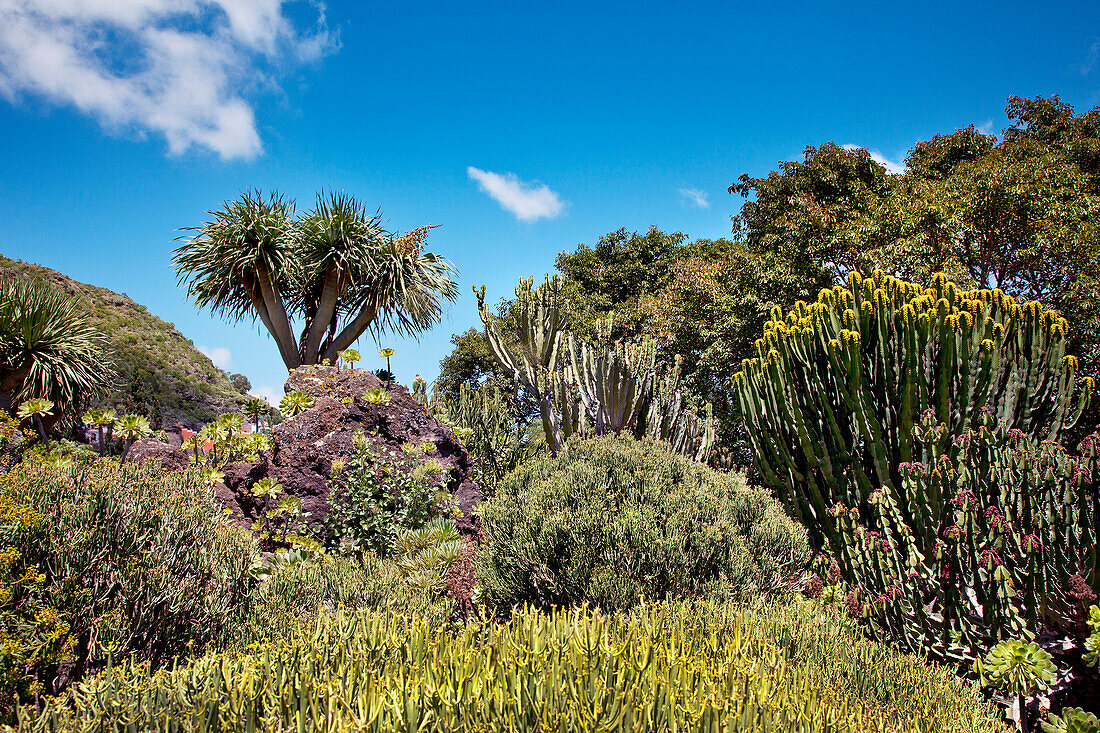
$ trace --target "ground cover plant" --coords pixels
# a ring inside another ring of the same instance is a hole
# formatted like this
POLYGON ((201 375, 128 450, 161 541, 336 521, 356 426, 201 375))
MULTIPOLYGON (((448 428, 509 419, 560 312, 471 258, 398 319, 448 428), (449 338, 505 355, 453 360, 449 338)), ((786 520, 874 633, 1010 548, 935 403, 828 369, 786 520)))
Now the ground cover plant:
POLYGON ((127 662, 86 681, 65 697, 48 702, 40 714, 26 709, 20 723, 26 731, 72 731, 146 729, 204 731, 297 730, 304 731, 603 730, 620 731, 715 730, 770 731, 935 731, 969 733, 1004 731, 996 713, 973 686, 923 662, 858 638, 814 605, 765 611, 741 610, 719 604, 646 606, 631 613, 608 616, 584 609, 547 614, 524 609, 505 622, 439 628, 420 617, 381 611, 327 614, 282 643, 235 655, 210 655, 174 669, 151 672, 144 664, 127 662))

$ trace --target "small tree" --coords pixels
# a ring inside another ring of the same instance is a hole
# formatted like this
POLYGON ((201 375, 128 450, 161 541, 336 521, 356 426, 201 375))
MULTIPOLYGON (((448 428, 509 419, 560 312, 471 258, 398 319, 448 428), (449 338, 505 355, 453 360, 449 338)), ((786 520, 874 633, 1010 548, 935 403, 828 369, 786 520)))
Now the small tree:
POLYGON ((319 194, 314 210, 298 215, 293 202, 276 193, 266 197, 249 191, 210 213, 211 220, 191 229, 195 235, 173 253, 177 272, 195 303, 231 319, 258 318, 272 335, 288 370, 304 364, 332 363, 339 352, 351 346, 365 331, 417 334, 434 326, 440 319, 443 301, 453 302, 457 296, 453 267, 447 260, 422 250, 430 225, 400 236, 383 229, 381 213, 368 214, 364 205, 347 193, 319 194), (299 336, 295 336, 293 321, 305 323, 299 336))
POLYGON ((18 408, 18 418, 25 420, 31 420, 37 429, 41 440, 44 446, 48 448, 48 438, 44 426, 43 417, 53 414, 53 410, 55 406, 52 401, 42 398, 33 398, 23 402, 18 408))
POLYGON ((261 418, 269 413, 270 407, 265 400, 257 397, 252 397, 243 406, 243 413, 255 423, 258 432, 260 429, 260 424, 261 418))
POLYGON ((107 408, 97 408, 88 411, 82 416, 83 422, 87 425, 93 425, 97 428, 98 436, 98 445, 100 456, 106 455, 106 448, 113 432, 113 427, 117 419, 115 410, 107 408))
POLYGON ((152 434, 152 429, 148 419, 144 416, 133 414, 127 414, 119 417, 116 426, 125 441, 120 463, 124 463, 134 442, 140 438, 147 437, 152 434))

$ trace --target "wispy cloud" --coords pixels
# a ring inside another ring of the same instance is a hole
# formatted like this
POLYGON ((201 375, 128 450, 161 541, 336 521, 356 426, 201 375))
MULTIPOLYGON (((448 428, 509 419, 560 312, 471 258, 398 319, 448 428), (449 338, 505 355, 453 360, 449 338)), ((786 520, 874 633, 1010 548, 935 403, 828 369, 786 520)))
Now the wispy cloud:
POLYGON ((270 405, 278 405, 284 395, 283 389, 277 389, 269 385, 265 385, 251 390, 250 395, 258 397, 266 401, 270 405))
POLYGON ((678 189, 683 204, 693 206, 702 209, 706 209, 710 208, 709 194, 706 191, 692 187, 683 187, 678 189))
POLYGON ((469 166, 467 170, 468 176, 479 184, 480 189, 499 203, 505 210, 509 211, 522 221, 532 221, 542 218, 552 218, 558 215, 564 210, 565 204, 557 193, 544 184, 524 182, 513 173, 496 173, 469 166))
POLYGON ((1086 55, 1084 60, 1080 66, 1080 71, 1083 76, 1088 76, 1094 67, 1100 54, 1100 38, 1092 43, 1086 55))
POLYGON ((285 12, 286 0, 0 0, 0 95, 15 103, 25 96, 77 108, 113 132, 163 135, 172 154, 180 154, 192 147, 207 148, 225 159, 253 157, 263 151, 253 108, 245 96, 251 89, 274 85, 277 76, 294 65, 319 58, 337 47, 337 38, 326 29, 323 5, 314 4, 316 19, 311 28, 302 30, 285 12))
POLYGON ((985 135, 990 135, 994 134, 994 124, 992 119, 988 119, 976 127, 979 132, 985 135))
POLYGON ((227 369, 231 367, 233 363, 230 349, 223 347, 210 347, 199 344, 198 350, 209 358, 218 367, 222 369, 227 369))
MULTIPOLYGON (((868 153, 873 160, 883 166, 889 174, 904 174, 906 170, 904 163, 895 161, 888 158, 878 151, 872 149, 868 149, 868 153)), ((843 149, 851 151, 866 148, 863 146, 849 143, 841 145, 843 149)))

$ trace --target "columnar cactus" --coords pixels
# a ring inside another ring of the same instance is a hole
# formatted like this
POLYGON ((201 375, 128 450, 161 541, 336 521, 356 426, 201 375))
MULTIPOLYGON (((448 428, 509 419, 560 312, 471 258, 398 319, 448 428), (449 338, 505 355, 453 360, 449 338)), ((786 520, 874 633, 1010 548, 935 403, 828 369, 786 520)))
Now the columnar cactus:
POLYGON ((706 419, 685 408, 678 388, 679 368, 660 380, 656 363, 656 342, 649 337, 636 341, 609 342, 610 324, 602 324, 596 344, 580 341, 567 331, 561 281, 556 275, 535 288, 531 278, 522 279, 516 289, 515 333, 502 333, 500 322, 485 305, 485 287, 474 289, 490 350, 499 364, 537 401, 548 446, 555 455, 565 449, 567 440, 574 435, 588 437, 629 431, 636 437, 650 436, 671 443, 676 451, 705 462, 715 439, 709 404, 706 419))
POLYGON ((548 275, 542 285, 533 288, 533 278, 521 279, 515 290, 516 331, 510 334, 502 333, 499 321, 485 304, 485 287, 474 288, 491 353, 498 362, 539 404, 540 416, 550 449, 555 455, 562 449, 565 439, 552 404, 553 399, 551 375, 558 370, 560 346, 565 332, 566 323, 563 307, 562 282, 556 274, 552 279, 548 275))
MULTIPOLYGON (((912 427, 929 408, 953 436, 975 426, 981 406, 990 409, 996 425, 1039 439, 1055 440, 1081 413, 1093 388, 1087 377, 1078 389, 1075 358, 1065 355, 1066 321, 1034 302, 1022 306, 999 290, 963 290, 939 273, 928 289, 875 272, 871 278, 852 272, 846 286, 823 290, 814 304, 800 302, 786 314, 776 308, 756 345, 759 357, 745 361, 734 382, 759 473, 810 529, 814 541, 823 544, 828 509, 840 501, 866 515, 868 498, 881 487, 901 488, 900 466, 928 459, 911 440, 912 427)), ((908 506, 901 508, 908 525, 917 525, 908 506)))
POLYGON ((917 449, 930 455, 929 463, 912 462, 901 466, 901 488, 881 487, 870 494, 870 518, 861 521, 858 509, 839 504, 830 508, 829 528, 837 540, 834 558, 848 583, 849 611, 870 621, 873 632, 898 640, 911 649, 945 659, 973 661, 993 645, 1008 638, 1031 639, 1040 626, 1076 635, 1089 615, 1080 599, 1100 590, 1100 558, 1097 539, 1100 515, 1096 438, 1085 441, 1082 458, 1071 457, 1056 442, 1036 442, 1018 429, 993 428, 991 410, 979 411, 979 426, 956 436, 929 410, 915 431, 917 449))

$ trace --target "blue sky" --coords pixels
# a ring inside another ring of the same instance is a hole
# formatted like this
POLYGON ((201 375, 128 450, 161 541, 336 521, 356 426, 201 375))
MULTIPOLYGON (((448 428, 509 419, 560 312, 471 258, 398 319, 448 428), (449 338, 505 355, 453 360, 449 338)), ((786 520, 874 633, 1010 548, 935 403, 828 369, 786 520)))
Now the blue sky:
MULTIPOLYGON (((460 270, 461 299, 438 327, 419 340, 382 338, 397 350, 393 370, 407 384, 415 372, 434 379, 451 334, 478 324, 471 286, 485 284, 492 299, 511 292, 518 277, 550 271, 556 253, 621 227, 641 231, 653 225, 699 237, 723 237, 741 201, 725 191, 741 172, 762 176, 809 145, 827 141, 865 146, 887 161, 901 161, 912 142, 971 123, 1000 133, 1006 96, 1058 95, 1080 109, 1100 104, 1100 6, 1093 2, 1048 4, 870 3, 575 3, 281 2, 277 0, 0 0, 0 252, 130 295, 268 393, 280 393, 285 371, 270 338, 252 323, 227 324, 190 306, 169 265, 177 228, 201 223, 205 211, 248 187, 279 188, 307 206, 320 188, 344 189, 382 208, 394 229, 436 223, 429 248, 451 259, 460 270)), ((373 342, 362 340, 368 368, 380 365, 373 342)))

